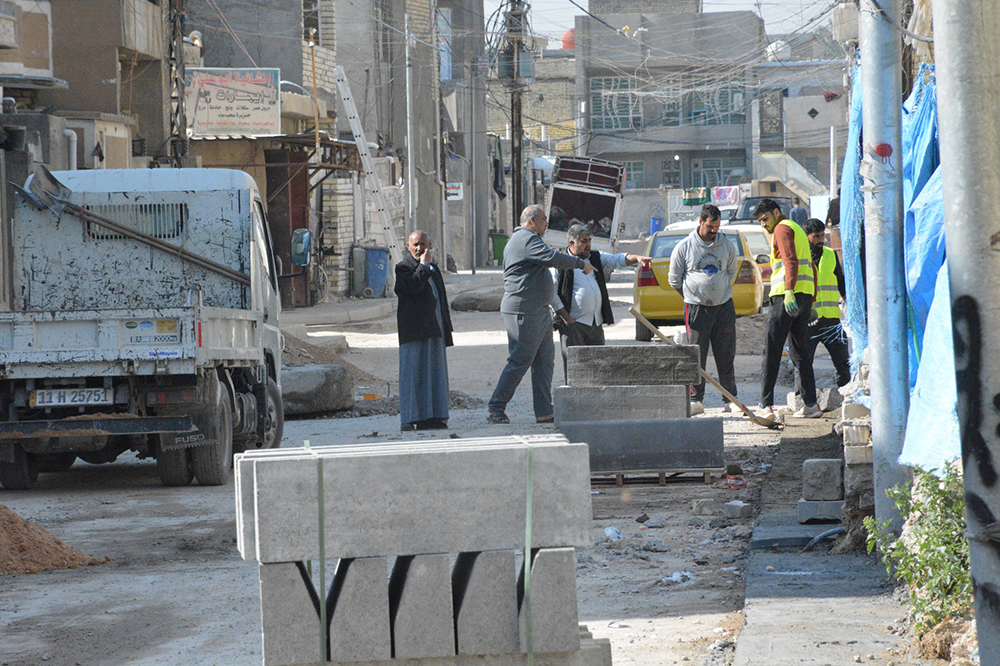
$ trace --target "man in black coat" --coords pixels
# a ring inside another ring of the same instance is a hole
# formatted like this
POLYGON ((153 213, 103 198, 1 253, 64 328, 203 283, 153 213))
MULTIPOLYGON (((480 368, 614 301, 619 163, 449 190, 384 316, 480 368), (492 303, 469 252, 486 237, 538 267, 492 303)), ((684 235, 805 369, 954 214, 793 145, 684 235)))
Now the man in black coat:
POLYGON ((395 292, 398 296, 397 325, 399 344, 399 388, 401 431, 447 428, 449 414, 449 396, 446 347, 453 345, 452 326, 442 274, 434 263, 431 243, 426 232, 418 230, 410 234, 407 245, 408 254, 395 268, 395 292))

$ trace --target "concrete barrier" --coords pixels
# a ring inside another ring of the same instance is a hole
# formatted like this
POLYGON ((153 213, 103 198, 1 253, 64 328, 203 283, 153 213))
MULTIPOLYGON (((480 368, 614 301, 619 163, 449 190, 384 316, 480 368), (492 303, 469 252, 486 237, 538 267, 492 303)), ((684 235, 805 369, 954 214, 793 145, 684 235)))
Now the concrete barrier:
POLYGON ((698 382, 700 378, 699 363, 699 349, 696 345, 672 346, 609 345, 571 347, 567 349, 567 384, 574 387, 586 386, 671 385, 690 385, 698 382))
POLYGON ((588 443, 591 473, 610 472, 627 472, 669 470, 673 471, 717 469, 725 467, 722 420, 717 418, 689 418, 683 419, 647 420, 589 421, 562 423, 558 428, 572 441, 581 441, 588 443))

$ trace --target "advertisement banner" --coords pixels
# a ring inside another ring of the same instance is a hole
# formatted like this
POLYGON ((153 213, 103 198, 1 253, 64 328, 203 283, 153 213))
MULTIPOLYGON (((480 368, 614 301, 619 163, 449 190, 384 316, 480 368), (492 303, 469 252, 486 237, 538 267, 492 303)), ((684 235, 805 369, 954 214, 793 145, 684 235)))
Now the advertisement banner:
POLYGON ((190 136, 268 136, 281 134, 279 72, 277 68, 252 69, 206 68, 186 68, 186 113, 190 136))

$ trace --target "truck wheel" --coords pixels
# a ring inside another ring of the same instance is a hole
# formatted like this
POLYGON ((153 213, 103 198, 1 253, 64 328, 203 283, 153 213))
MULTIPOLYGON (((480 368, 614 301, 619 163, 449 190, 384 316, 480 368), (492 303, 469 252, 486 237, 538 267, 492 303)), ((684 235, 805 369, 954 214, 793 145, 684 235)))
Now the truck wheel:
POLYGON ((284 418, 283 403, 280 391, 274 379, 269 377, 267 384, 267 420, 262 448, 280 448, 283 435, 284 418))
POLYGON ((35 456, 26 452, 20 444, 14 444, 14 462, 0 462, 0 483, 6 490, 27 490, 34 484, 38 477, 38 471, 37 460, 35 456))
POLYGON ((77 458, 77 454, 70 452, 58 453, 40 456, 38 462, 39 471, 45 473, 50 473, 61 472, 69 470, 75 462, 77 458))
POLYGON ((216 422, 217 438, 213 443, 196 447, 191 450, 191 454, 195 475, 200 485, 225 485, 229 480, 232 472, 233 452, 233 435, 232 412, 227 391, 220 389, 216 412, 216 422))
POLYGON ((157 454, 157 469, 160 480, 166 486, 185 486, 190 484, 194 477, 194 472, 191 459, 191 453, 189 449, 178 449, 166 450, 160 449, 157 454))
POLYGON ((637 320, 635 321, 636 331, 635 338, 637 341, 648 342, 652 340, 653 333, 643 324, 637 320))

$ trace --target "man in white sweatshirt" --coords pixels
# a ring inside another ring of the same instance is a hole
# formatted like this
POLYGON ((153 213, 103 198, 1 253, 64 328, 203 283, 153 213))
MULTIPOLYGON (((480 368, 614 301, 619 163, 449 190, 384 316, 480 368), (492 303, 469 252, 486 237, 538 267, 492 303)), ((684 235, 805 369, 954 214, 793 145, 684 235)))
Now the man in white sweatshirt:
MULTIPOLYGON (((732 285, 738 272, 738 254, 735 245, 720 231, 721 211, 711 203, 702 207, 698 228, 694 230, 675 247, 671 255, 668 280, 671 287, 683 295, 685 322, 689 343, 699 345, 701 368, 705 367, 710 343, 713 351, 720 382, 734 397, 737 393, 734 365, 736 343, 735 328, 736 318, 732 285)), ((702 380, 691 388, 691 415, 702 413, 706 383, 702 380)), ((727 399, 723 398, 724 411, 730 411, 731 407, 727 399)))

